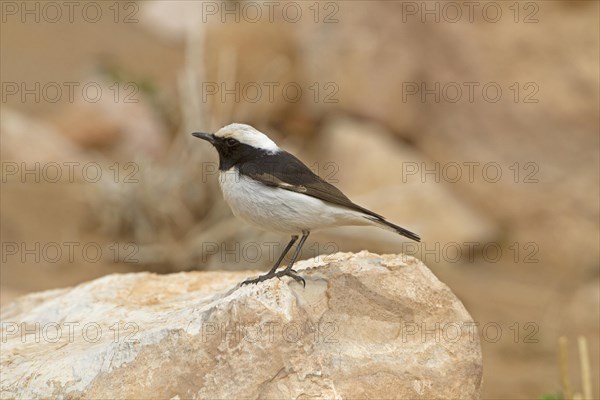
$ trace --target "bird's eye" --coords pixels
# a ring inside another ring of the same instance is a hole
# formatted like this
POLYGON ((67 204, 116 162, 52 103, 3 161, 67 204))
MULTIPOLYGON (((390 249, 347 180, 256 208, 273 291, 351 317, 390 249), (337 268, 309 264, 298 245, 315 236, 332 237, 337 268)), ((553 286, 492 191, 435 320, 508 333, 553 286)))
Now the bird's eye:
POLYGON ((230 138, 226 140, 227 145, 229 146, 233 146, 237 144, 238 143, 236 139, 230 138))

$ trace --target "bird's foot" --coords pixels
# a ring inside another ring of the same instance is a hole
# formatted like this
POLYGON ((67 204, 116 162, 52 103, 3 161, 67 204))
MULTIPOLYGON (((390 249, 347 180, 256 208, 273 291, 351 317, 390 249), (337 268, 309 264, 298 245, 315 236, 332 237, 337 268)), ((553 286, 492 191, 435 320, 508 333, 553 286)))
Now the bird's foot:
POLYGON ((288 270, 283 270, 278 272, 265 274, 253 279, 249 279, 242 282, 241 286, 249 284, 256 284, 275 277, 279 278, 283 276, 288 276, 292 278, 305 287, 305 280, 301 276, 297 275, 296 271, 292 269, 288 270))
POLYGON ((241 286, 249 284, 256 284, 263 281, 274 278, 277 275, 274 273, 270 273, 263 275, 256 277, 258 278, 250 279, 246 280, 241 283, 241 286))
POLYGON ((275 273, 275 275, 279 278, 282 276, 288 276, 292 278, 303 285, 304 288, 306 286, 305 281, 302 277, 297 274, 297 271, 290 269, 288 270, 286 269, 275 273))

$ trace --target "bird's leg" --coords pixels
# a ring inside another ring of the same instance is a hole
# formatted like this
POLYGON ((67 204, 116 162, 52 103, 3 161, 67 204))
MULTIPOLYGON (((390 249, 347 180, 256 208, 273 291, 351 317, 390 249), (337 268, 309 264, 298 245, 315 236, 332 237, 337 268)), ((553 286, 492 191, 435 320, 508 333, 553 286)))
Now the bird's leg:
POLYGON ((304 231, 302 236, 296 248, 291 260, 286 268, 282 272, 281 270, 274 275, 278 277, 286 275, 291 277, 299 283, 302 283, 305 287, 305 280, 296 273, 292 268, 296 260, 300 253, 301 249, 310 233, 309 231, 304 231))
POLYGON ((297 241, 298 237, 297 235, 293 235, 290 241, 280 256, 277 261, 271 269, 266 275, 270 275, 274 274, 277 269, 280 265, 284 258, 287 254, 296 241, 297 241))
POLYGON ((284 258, 298 238, 298 235, 292 235, 291 239, 277 261, 268 273, 260 276, 258 278, 246 280, 240 284, 242 285, 261 282, 268 279, 275 277, 275 272, 280 265, 284 258))

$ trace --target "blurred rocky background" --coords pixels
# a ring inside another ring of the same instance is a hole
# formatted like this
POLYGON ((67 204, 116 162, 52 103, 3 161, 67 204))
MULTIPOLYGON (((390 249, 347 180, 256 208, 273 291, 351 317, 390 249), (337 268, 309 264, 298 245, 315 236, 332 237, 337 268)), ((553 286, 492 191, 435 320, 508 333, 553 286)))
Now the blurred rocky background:
POLYGON ((289 239, 244 225, 233 218, 218 189, 216 153, 189 135, 194 131, 213 131, 231 121, 249 123, 263 130, 357 202, 420 234, 424 240, 419 246, 374 228, 347 228, 315 233, 304 248, 303 258, 340 251, 404 252, 421 259, 457 294, 479 325, 484 361, 483 398, 565 398, 559 373, 558 338, 564 335, 571 345, 567 362, 574 391, 581 391, 577 338, 584 335, 589 341, 594 393, 598 394, 600 276, 599 271, 599 3, 587 1, 519 2, 314 2, 87 2, 70 9, 59 3, 53 9, 42 2, 3 2, 0 45, 2 90, 1 305, 25 293, 68 286, 114 272, 267 269, 289 239))

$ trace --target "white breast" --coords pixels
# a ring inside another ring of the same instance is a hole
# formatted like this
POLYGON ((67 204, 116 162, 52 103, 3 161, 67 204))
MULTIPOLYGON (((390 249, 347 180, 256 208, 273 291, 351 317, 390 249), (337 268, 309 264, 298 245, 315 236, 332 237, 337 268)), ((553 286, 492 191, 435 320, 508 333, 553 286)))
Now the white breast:
POLYGON ((220 173, 219 182, 225 199, 231 208, 234 215, 247 222, 266 230, 294 234, 300 234, 304 231, 312 231, 323 228, 346 225, 367 225, 371 223, 359 213, 342 207, 331 205, 313 197, 283 189, 268 187, 252 179, 239 174, 238 169, 234 167, 229 170, 220 173))

